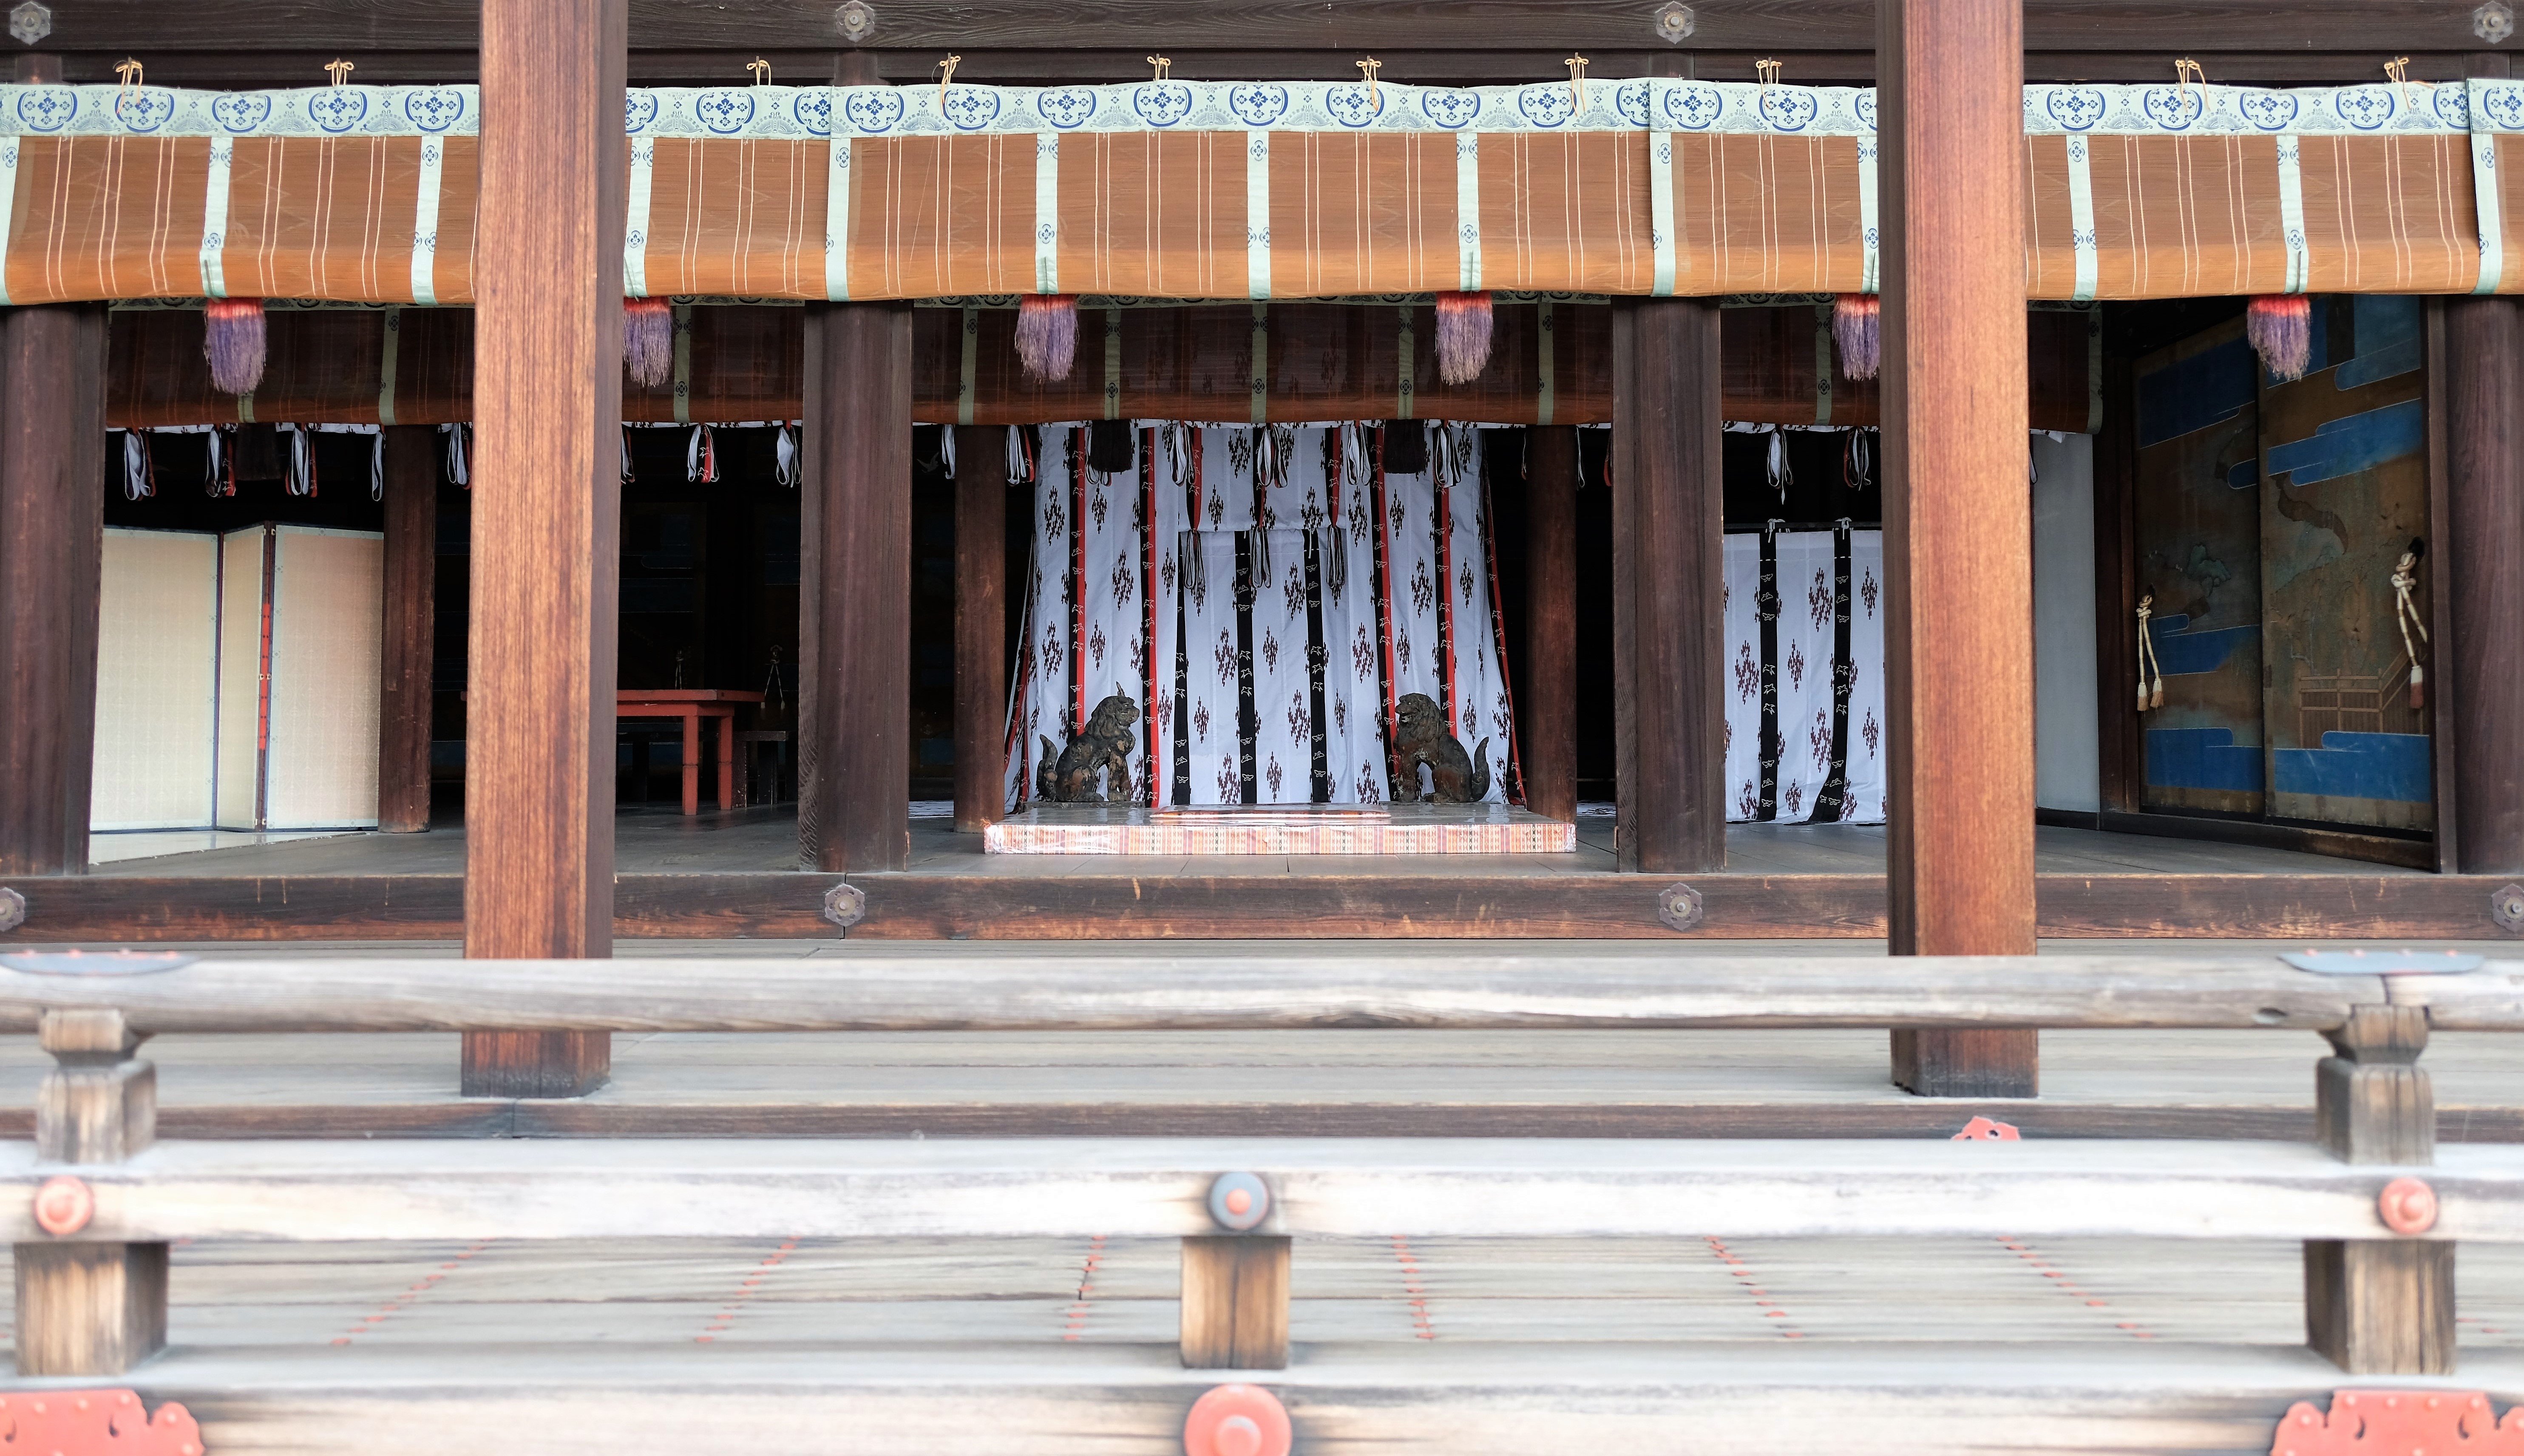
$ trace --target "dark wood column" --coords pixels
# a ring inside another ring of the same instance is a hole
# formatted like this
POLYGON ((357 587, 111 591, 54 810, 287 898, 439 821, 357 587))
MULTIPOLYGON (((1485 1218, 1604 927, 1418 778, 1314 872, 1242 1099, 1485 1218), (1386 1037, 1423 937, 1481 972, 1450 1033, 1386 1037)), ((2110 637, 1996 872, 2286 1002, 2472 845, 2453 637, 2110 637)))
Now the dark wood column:
POLYGON ((1690 299, 1617 299, 1613 315, 1614 423, 1613 459, 1619 859, 1623 870, 1661 874, 1709 873, 1724 868, 1723 633, 1723 490, 1719 311, 1713 302, 1690 299))
MULTIPOLYGON (((2026 954, 2034 950, 2031 553, 2022 215, 2021 0, 1880 0, 1879 109, 1882 168, 1883 474, 1886 538, 1890 805, 1889 922, 1893 954, 2026 954)), ((1894 1081, 1922 1096, 2032 1095, 2038 1088, 2038 1033, 1930 1030, 1893 1033, 1894 1081)))
POLYGON ((1005 655, 1007 427, 995 425, 956 427, 955 567, 955 825, 959 831, 978 832, 1004 814, 1003 759, 1006 703, 1005 655))
MULTIPOLYGON (((483 0, 481 206, 498 222, 478 240, 467 760, 466 954, 479 957, 606 958, 611 951, 621 362, 621 271, 627 162, 621 127, 626 63, 626 0, 483 0)), ((603 1082, 610 1059, 607 1034, 468 1033, 462 1087, 466 1095, 567 1096, 603 1082)))
POLYGON ((2466 874, 2524 874, 2524 311, 2513 298, 2492 296, 2447 300, 2447 514, 2438 590, 2449 592, 2451 672, 2430 673, 2440 714, 2440 743, 2451 737, 2455 868, 2466 874))
POLYGON ((430 762, 438 475, 434 427, 400 425, 385 428, 383 612, 378 790, 379 830, 393 834, 427 831, 430 814, 430 762))
POLYGON ((1527 606, 1515 697, 1521 715, 1521 758, 1528 808, 1549 819, 1575 821, 1578 797, 1576 767, 1576 493, 1578 474, 1578 438, 1574 426, 1543 426, 1528 435, 1526 523, 1527 606))
POLYGON ((801 605, 801 671, 815 686, 801 697, 800 828, 803 863, 825 873, 903 870, 908 854, 910 531, 911 527, 911 314, 906 303, 808 305, 805 322, 805 421, 801 605))
POLYGON ((103 519, 107 315, 103 305, 19 307, 0 312, 0 875, 23 876, 84 873, 88 860, 103 519))

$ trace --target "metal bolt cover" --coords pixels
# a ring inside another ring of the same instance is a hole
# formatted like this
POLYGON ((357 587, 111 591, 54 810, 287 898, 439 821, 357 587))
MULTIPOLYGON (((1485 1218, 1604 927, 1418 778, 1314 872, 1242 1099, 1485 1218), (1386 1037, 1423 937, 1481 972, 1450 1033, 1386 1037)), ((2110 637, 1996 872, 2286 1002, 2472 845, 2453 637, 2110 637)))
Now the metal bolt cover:
POLYGON ((24 0, 10 11, 10 34, 24 44, 34 44, 48 37, 52 28, 52 14, 49 8, 35 0, 24 0))
POLYGON ((2473 12, 2473 28, 2476 35, 2494 44, 2501 42, 2513 34, 2515 25, 2513 9, 2503 0, 2487 0, 2473 12))
POLYGON ((27 911, 27 903, 24 896, 14 888, 0 887, 0 932, 14 930, 24 925, 27 911))
POLYGON ((1670 2, 1659 11, 1656 20, 1657 34, 1670 43, 1677 42, 1693 34, 1696 28, 1696 18, 1690 6, 1670 2))
POLYGON ((847 0, 835 12, 835 21, 838 31, 844 38, 854 42, 863 41, 872 36, 876 28, 876 17, 874 9, 866 0, 847 0))
POLYGON ((38 1188, 33 1197, 32 1216, 40 1229, 57 1238, 72 1236, 83 1230, 93 1218, 95 1203, 92 1189, 76 1176, 61 1175, 49 1179, 38 1188))
POLYGON ((1700 892, 1685 884, 1676 884, 1668 887, 1658 895, 1658 918, 1670 929, 1677 931, 1688 930, 1700 924, 1704 917, 1704 902, 1700 892))
POLYGON ((2524 934, 2524 885, 2510 884, 2493 893, 2491 898, 2491 914, 2496 924, 2510 933, 2524 934))
POLYGON ((1270 1391, 1257 1385, 1230 1384, 1213 1387, 1196 1400, 1188 1414, 1183 1433, 1186 1456, 1288 1456, 1292 1438, 1291 1423, 1284 1404, 1270 1391))
POLYGON ((2403 1177, 2390 1181, 2377 1198, 2379 1215, 2389 1229, 2398 1235, 2412 1236, 2424 1234, 2435 1226, 2439 1213, 2439 1201, 2430 1185, 2417 1178, 2403 1177))
POLYGON ((1269 1215, 1271 1204, 1269 1189, 1259 1176, 1243 1172, 1221 1174, 1213 1183, 1208 1197, 1209 1212, 1220 1226, 1236 1232, 1247 1232, 1259 1226, 1269 1215))
POLYGON ((866 912, 865 893, 857 887, 845 883, 833 886, 824 896, 822 913, 824 918, 835 926, 847 929, 862 921, 866 912))

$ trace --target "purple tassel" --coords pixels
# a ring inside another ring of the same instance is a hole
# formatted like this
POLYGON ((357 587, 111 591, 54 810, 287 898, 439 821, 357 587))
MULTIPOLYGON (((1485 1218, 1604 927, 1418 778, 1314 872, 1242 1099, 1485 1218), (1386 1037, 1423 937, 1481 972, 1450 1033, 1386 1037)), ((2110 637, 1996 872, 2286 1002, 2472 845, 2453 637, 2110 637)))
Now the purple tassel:
POLYGON ((1075 364, 1078 327, 1076 295, 1028 295, 1021 299, 1015 338, 1016 349, 1028 377, 1045 382, 1069 378, 1075 364))
POLYGON ((1842 374, 1853 380, 1869 380, 1878 377, 1881 363, 1880 301, 1875 295, 1844 293, 1837 298, 1834 311, 1833 330, 1840 357, 1842 374))
POLYGON ((2302 295, 2254 297, 2248 310, 2248 332, 2250 341, 2273 378, 2284 383, 2302 378, 2310 364, 2310 299, 2302 295))
POLYGON ((672 378, 674 323, 671 305, 666 299, 626 299, 623 312, 624 357, 632 382, 646 389, 664 386, 672 378))
POLYGON ((222 393, 241 396, 253 393, 264 375, 267 359, 267 329, 265 308, 259 299, 212 299, 206 305, 205 354, 215 387, 222 393))
POLYGON ((1492 349, 1492 306, 1487 293, 1442 292, 1436 295, 1436 351, 1441 380, 1448 385, 1465 385, 1477 379, 1486 367, 1492 349))

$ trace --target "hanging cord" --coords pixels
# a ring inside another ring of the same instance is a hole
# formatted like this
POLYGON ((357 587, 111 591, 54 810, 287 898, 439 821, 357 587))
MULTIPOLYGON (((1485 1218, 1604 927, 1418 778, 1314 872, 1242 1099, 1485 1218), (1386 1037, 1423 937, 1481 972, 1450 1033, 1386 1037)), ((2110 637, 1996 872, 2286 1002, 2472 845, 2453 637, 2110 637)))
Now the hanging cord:
POLYGON ((372 502, 382 502, 384 493, 384 437, 381 428, 372 437, 372 446, 369 471, 372 502))
POLYGON ((467 444, 470 426, 462 423, 450 423, 438 427, 447 437, 446 462, 447 476, 451 483, 469 489, 469 471, 467 465, 467 444))
POLYGON ((950 53, 938 65, 941 73, 939 82, 938 105, 942 116, 945 111, 948 90, 954 71, 962 59, 960 55, 950 53))
POLYGON ((693 426, 687 457, 687 480, 694 483, 716 483, 720 477, 716 459, 713 427, 705 423, 693 426))
POLYGON ((154 497, 156 493, 152 453, 143 431, 138 429, 125 429, 117 432, 123 435, 123 483, 126 500, 133 501, 154 497))
POLYGON ((1589 64, 1588 58, 1581 54, 1574 54, 1562 63, 1569 70, 1573 108, 1576 113, 1582 114, 1585 108, 1585 92, 1586 71, 1589 64))
POLYGON ((775 646, 770 649, 769 660, 760 712, 765 716, 785 709, 785 685, 781 667, 781 648, 775 646))
POLYGON ((957 476, 956 426, 949 425, 942 428, 942 439, 940 457, 945 479, 953 480, 957 476))
POLYGON ((2153 597, 2151 593, 2143 595, 2136 611, 2138 636, 2138 664, 2137 710, 2143 712, 2163 706, 2163 680, 2153 643, 2151 627, 2153 597))
POLYGON ((1847 431, 1844 444, 1843 474, 1845 487, 1853 491, 1865 489, 1871 481, 1872 448, 1866 439, 1867 430, 1854 428, 1847 431))
POLYGON ((1784 506, 1788 489, 1794 479, 1792 467, 1787 452, 1785 430, 1774 424, 1770 431, 1766 468, 1768 483, 1776 491, 1780 504, 1784 506))
POLYGON ((213 500, 235 495, 235 483, 232 471, 232 456, 226 442, 231 426, 212 426, 206 431, 207 443, 205 494, 213 500))
POLYGON ((775 477, 778 483, 787 488, 796 489, 801 481, 799 433, 797 421, 781 421, 775 439, 775 477))
POLYGON ((626 422, 620 428, 619 464, 619 479, 623 485, 635 484, 635 478, 630 432, 631 426, 626 422))
POLYGON ((2414 710, 2424 706, 2424 673, 2419 645, 2429 642, 2429 634, 2414 600, 2418 563, 2424 553, 2424 541, 2414 539, 2409 549, 2402 555, 2390 579, 2395 592, 2395 613, 2410 662, 2408 703, 2414 710))
POLYGON ((2189 114, 2189 87, 2195 81, 2204 89, 2204 95, 2201 103, 2204 113, 2207 107, 2205 71, 2195 59, 2181 58, 2173 62, 2177 78, 2177 117, 2187 118, 2189 114))
POLYGON ((1032 430, 1024 426, 1010 425, 1008 429, 1008 445, 1006 453, 1008 470, 1007 483, 1010 487, 1031 483, 1036 477, 1036 461, 1037 440, 1032 430))
POLYGON ((283 485, 286 493, 294 497, 313 498, 318 494, 318 483, 310 433, 305 426, 281 423, 276 429, 289 437, 283 485))
POLYGON ((1368 91, 1374 116, 1382 116, 1383 106, 1379 80, 1382 64, 1381 60, 1370 58, 1354 62, 1355 66, 1362 73, 1364 83, 1368 91))

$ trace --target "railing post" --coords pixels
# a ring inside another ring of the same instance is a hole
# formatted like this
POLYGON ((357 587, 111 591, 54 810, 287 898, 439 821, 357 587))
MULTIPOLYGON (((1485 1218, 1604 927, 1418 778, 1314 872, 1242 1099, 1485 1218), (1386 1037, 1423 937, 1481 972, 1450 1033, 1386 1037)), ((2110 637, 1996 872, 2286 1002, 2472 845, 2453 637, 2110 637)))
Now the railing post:
MULTIPOLYGON (((2307 1344, 2351 1374, 2444 1374, 2455 1364, 2454 1244, 2446 1240, 2399 1239, 2308 1240, 2305 1245, 2307 1344)), ((2428 1025, 2424 1007, 2361 1006, 2354 1009, 2346 1026, 2324 1033, 2337 1053, 2317 1065, 2317 1141, 2337 1157, 2352 1165, 2426 1165, 2434 1160, 2434 1110, 2429 1075, 2415 1063, 2427 1044, 2428 1025)))
MULTIPOLYGON (((16 1244, 17 1369, 22 1376, 120 1375, 164 1347, 167 1328, 169 1247, 166 1243, 54 1242, 16 1244)), ((37 1092, 37 1150, 42 1161, 84 1164, 123 1162, 154 1141, 156 1091, 154 1066, 131 1055, 144 1038, 131 1033, 120 1011, 54 1009, 41 1017, 40 1043, 58 1062, 37 1092)))
POLYGON ((1189 1369, 1285 1369, 1288 1363, 1290 1238, 1253 1232, 1271 1216, 1272 1200, 1268 1187, 1250 1173, 1229 1173, 1215 1180, 1208 1198, 1210 1216, 1229 1234, 1188 1237, 1183 1239, 1180 1344, 1182 1365, 1189 1369))

